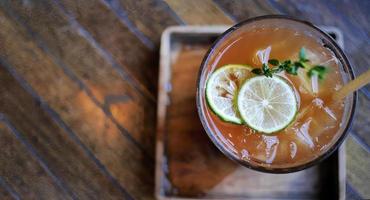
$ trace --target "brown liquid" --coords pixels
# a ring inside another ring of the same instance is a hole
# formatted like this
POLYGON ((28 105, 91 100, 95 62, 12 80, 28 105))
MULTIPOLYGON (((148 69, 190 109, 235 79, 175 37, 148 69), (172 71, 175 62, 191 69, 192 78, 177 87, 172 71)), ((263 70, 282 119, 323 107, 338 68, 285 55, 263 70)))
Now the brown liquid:
POLYGON ((287 128, 279 132, 269 135, 258 133, 246 126, 230 124, 223 121, 218 117, 206 106, 206 113, 209 113, 209 120, 213 122, 217 130, 222 134, 218 137, 224 141, 226 146, 239 155, 239 157, 257 165, 268 166, 279 168, 294 166, 309 162, 317 157, 330 148, 338 138, 337 132, 341 125, 342 117, 344 110, 344 102, 336 103, 331 102, 330 97, 334 91, 341 87, 343 83, 336 57, 318 41, 314 38, 291 29, 255 28, 244 31, 234 38, 230 40, 226 40, 221 51, 209 66, 212 71, 217 68, 227 64, 246 64, 256 68, 260 68, 261 64, 256 54, 257 51, 264 49, 269 46, 272 48, 270 58, 275 58, 281 60, 289 59, 294 60, 298 60, 298 52, 302 46, 306 49, 308 58, 311 60, 310 64, 321 64, 330 68, 329 72, 324 80, 319 82, 319 90, 318 94, 314 95, 310 93, 311 85, 311 80, 305 80, 293 75, 283 75, 295 88, 299 102, 299 108, 297 116, 294 122, 287 128))

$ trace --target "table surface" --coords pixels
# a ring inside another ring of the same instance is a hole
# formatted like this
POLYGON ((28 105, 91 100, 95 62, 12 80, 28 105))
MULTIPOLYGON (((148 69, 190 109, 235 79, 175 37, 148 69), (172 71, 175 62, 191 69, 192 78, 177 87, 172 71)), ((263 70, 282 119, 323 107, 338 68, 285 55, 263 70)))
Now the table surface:
MULTIPOLYGON (((370 1, 365 0, 345 1, 242 0, 238 1, 216 0, 78 0, 29 0, 17 1, 5 0, 0 3, 0 199, 154 199, 154 158, 159 47, 161 33, 167 27, 173 25, 187 25, 232 24, 243 19, 266 14, 286 14, 313 22, 318 25, 336 26, 343 31, 346 53, 359 74, 369 68, 370 1)), ((351 133, 347 140, 347 172, 346 193, 348 199, 370 198, 370 122, 369 85, 359 92, 359 105, 351 133)))

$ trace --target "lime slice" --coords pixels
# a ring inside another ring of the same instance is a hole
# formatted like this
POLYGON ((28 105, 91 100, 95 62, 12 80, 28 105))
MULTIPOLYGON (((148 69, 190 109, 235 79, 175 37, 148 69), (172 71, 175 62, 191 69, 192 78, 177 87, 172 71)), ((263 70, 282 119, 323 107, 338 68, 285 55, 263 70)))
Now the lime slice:
POLYGON ((267 133, 272 133, 283 129, 289 125, 294 119, 297 112, 297 101, 294 90, 289 83, 277 76, 270 78, 263 76, 257 76, 246 81, 242 86, 239 92, 237 99, 238 110, 243 121, 252 128, 260 132, 267 133))
POLYGON ((248 66, 242 65, 226 65, 213 72, 207 82, 206 89, 206 97, 208 104, 214 113, 218 116, 223 120, 228 122, 232 122, 237 124, 241 124, 242 122, 237 111, 236 107, 234 103, 235 102, 236 94, 241 85, 245 80, 247 78, 251 76, 250 70, 252 69, 248 66))

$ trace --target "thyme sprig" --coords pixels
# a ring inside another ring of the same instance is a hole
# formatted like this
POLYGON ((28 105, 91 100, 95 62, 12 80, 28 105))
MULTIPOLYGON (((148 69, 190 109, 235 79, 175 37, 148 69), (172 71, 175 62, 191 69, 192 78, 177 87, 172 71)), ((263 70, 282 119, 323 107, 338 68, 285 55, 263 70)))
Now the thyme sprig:
POLYGON ((309 68, 308 73, 307 71, 307 76, 312 77, 313 75, 317 75, 319 79, 324 79, 326 73, 328 72, 327 67, 320 65, 309 66, 309 62, 310 62, 306 55, 305 49, 302 47, 300 50, 298 55, 299 59, 296 61, 287 60, 283 61, 282 62, 276 59, 269 59, 267 64, 265 63, 263 64, 261 68, 253 68, 252 73, 259 75, 264 75, 267 77, 272 77, 273 74, 278 73, 284 71, 289 74, 293 75, 297 75, 298 73, 299 68, 309 68), (268 64, 270 64, 270 65, 274 67, 269 68, 268 64))

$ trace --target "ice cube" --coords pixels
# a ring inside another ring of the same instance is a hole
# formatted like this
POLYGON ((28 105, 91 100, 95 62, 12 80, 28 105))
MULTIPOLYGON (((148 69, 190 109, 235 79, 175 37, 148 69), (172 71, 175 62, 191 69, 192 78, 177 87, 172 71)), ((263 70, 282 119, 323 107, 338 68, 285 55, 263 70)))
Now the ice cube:
POLYGON ((313 74, 313 76, 311 76, 311 85, 312 91, 315 95, 316 94, 319 92, 319 87, 318 76, 317 74, 313 74))
POLYGON ((330 105, 331 106, 325 104, 323 100, 319 98, 315 98, 314 100, 313 98, 312 105, 313 105, 310 111, 309 115, 312 116, 312 120, 309 131, 312 138, 315 138, 320 136, 321 134, 329 129, 331 129, 335 128, 338 122, 338 118, 332 108, 334 106, 341 106, 336 104, 330 105))
MULTIPOLYGON (((326 119, 323 121, 320 120, 321 122, 328 122, 327 118, 329 117, 333 119, 331 120, 329 120, 330 122, 337 121, 337 118, 334 112, 328 105, 324 105, 324 101, 323 100, 319 98, 314 98, 312 102, 317 108, 320 113, 322 113, 322 115, 319 114, 318 116, 321 118, 326 119)), ((334 106, 336 105, 332 105, 330 106, 334 106)), ((315 117, 316 119, 318 118, 316 117, 315 117)), ((342 105, 337 105, 340 106, 342 105)))
POLYGON ((305 69, 299 68, 297 73, 298 75, 299 81, 301 86, 303 86, 304 87, 300 87, 300 91, 304 90, 305 92, 303 93, 308 93, 312 95, 312 96, 314 95, 311 85, 311 80, 307 75, 307 70, 305 69))
POLYGON ((312 121, 312 119, 310 116, 305 122, 298 127, 293 128, 295 131, 295 133, 300 142, 306 144, 308 147, 313 148, 314 148, 314 143, 309 133, 309 129, 312 121))
POLYGON ((315 117, 315 120, 313 120, 310 129, 310 133, 313 138, 315 138, 321 136, 321 134, 327 131, 327 130, 334 129, 336 126, 337 120, 333 118, 334 116, 334 115, 332 116, 328 114, 325 112, 318 112, 315 117))
POLYGON ((263 64, 267 64, 269 59, 269 57, 271 50, 271 46, 268 46, 267 48, 260 50, 258 50, 256 54, 257 54, 258 58, 259 58, 261 63, 263 64))
POLYGON ((265 152, 259 151, 258 152, 251 154, 251 157, 258 160, 262 162, 265 162, 266 160, 266 156, 265 152))
POLYGON ((310 63, 315 65, 326 62, 327 60, 327 56, 326 52, 322 51, 322 52, 316 50, 308 49, 306 47, 305 51, 306 57, 310 62, 310 63))
POLYGON ((305 107, 301 107, 299 112, 296 117, 295 121, 298 121, 305 116, 306 116, 307 112, 308 114, 312 108, 312 104, 308 104, 308 105, 303 106, 305 107))
POLYGON ((249 152, 245 149, 244 148, 241 152, 241 158, 244 160, 249 160, 250 159, 249 154, 249 152))
POLYGON ((279 140, 277 137, 278 136, 269 136, 263 135, 263 140, 266 146, 265 148, 266 154, 266 163, 271 164, 274 160, 276 156, 277 148, 278 148, 279 140))
MULTIPOLYGON (((328 52, 323 50, 322 51, 307 49, 305 50, 307 59, 309 59, 309 66, 322 65, 330 68, 338 65, 338 60, 332 52, 328 52)), ((303 89, 309 93, 313 96, 318 93, 322 91, 326 87, 320 87, 320 81, 314 79, 318 77, 313 77, 313 79, 307 76, 307 73, 309 69, 310 68, 304 69, 299 68, 298 73, 298 77, 303 88, 300 88, 300 92, 303 89)))
POLYGON ((289 143, 290 153, 291 158, 294 158, 297 152, 297 144, 294 142, 292 141, 289 143))
POLYGON ((296 156, 297 150, 297 146, 294 141, 294 135, 290 136, 288 136, 288 137, 281 140, 280 141, 278 145, 277 159, 281 162, 282 161, 288 161, 292 159, 296 156))
POLYGON ((325 61, 321 61, 323 62, 316 64, 319 65, 328 66, 330 67, 337 66, 339 62, 339 60, 333 55, 332 54, 331 58, 327 59, 329 58, 325 58, 325 61))

